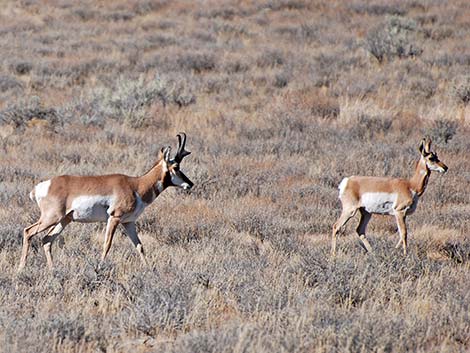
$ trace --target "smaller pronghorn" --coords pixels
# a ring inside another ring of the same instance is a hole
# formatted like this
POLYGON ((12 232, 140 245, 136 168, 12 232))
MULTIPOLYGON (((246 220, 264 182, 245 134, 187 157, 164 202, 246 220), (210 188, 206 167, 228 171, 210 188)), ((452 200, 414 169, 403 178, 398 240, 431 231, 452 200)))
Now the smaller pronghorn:
POLYGON ((47 231, 42 241, 49 269, 53 267, 51 252, 51 244, 67 225, 72 221, 88 223, 93 222, 107 222, 102 260, 104 260, 110 248, 117 225, 122 224, 126 234, 134 245, 143 263, 146 264, 143 249, 137 233, 135 222, 146 207, 152 203, 159 194, 169 186, 177 186, 189 191, 194 184, 180 171, 180 163, 190 152, 185 150, 186 135, 182 133, 177 135, 178 139, 178 148, 174 158, 170 158, 171 147, 161 148, 156 164, 144 176, 134 177, 120 174, 93 176, 73 176, 65 175, 52 178, 36 185, 30 195, 31 199, 37 202, 41 212, 40 220, 24 229, 23 247, 19 270, 24 269, 31 239, 36 234, 47 231))
POLYGON ((337 232, 360 210, 360 221, 356 230, 366 251, 373 252, 365 234, 367 226, 372 214, 394 215, 398 226, 400 239, 395 248, 402 245, 405 256, 407 249, 407 239, 406 216, 412 214, 415 210, 420 196, 424 193, 431 171, 436 171, 444 173, 448 170, 447 166, 439 160, 437 154, 431 151, 431 140, 426 138, 422 140, 419 146, 420 159, 417 163, 414 175, 409 179, 378 177, 355 176, 344 178, 339 186, 339 195, 342 205, 342 213, 333 227, 332 238, 332 255, 336 253, 336 242, 337 232))

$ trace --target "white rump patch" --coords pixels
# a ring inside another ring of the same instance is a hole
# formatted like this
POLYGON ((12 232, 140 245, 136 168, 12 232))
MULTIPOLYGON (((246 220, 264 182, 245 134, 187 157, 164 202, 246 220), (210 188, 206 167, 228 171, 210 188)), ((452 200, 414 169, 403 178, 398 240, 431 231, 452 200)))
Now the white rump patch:
POLYGON ((93 222, 106 221, 110 214, 111 210, 111 206, 114 200, 113 196, 109 195, 95 195, 93 196, 81 196, 77 197, 72 201, 71 208, 73 211, 73 217, 74 221, 83 222, 93 222))
POLYGON ((339 197, 341 198, 342 194, 343 195, 347 185, 349 178, 345 177, 347 178, 343 178, 343 179, 339 185, 338 187, 339 191, 339 197))
POLYGON ((365 209, 367 211, 371 213, 386 214, 393 214, 397 199, 397 193, 373 192, 366 192, 361 197, 361 204, 365 209))
MULTIPOLYGON (((39 204, 40 200, 46 197, 48 193, 51 184, 51 180, 49 180, 41 182, 35 186, 35 198, 37 203, 39 204)), ((31 194, 30 197, 32 196, 31 194)))

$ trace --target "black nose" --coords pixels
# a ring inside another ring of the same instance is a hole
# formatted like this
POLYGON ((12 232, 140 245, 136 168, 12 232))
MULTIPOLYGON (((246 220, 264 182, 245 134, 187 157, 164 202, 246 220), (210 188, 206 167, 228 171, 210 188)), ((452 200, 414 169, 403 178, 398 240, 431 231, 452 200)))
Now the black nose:
POLYGON ((448 168, 448 167, 444 165, 443 170, 444 168, 444 173, 447 172, 448 168))

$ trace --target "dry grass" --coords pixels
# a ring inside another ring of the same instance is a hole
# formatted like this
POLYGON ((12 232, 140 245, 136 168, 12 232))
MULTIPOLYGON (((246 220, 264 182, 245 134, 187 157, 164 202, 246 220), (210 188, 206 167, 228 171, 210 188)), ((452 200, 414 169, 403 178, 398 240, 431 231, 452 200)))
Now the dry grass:
POLYGON ((3 1, 0 11, 0 146, 3 156, 0 163, 0 350, 42 352, 145 351, 166 352, 453 352, 470 350, 470 208, 468 204, 470 129, 468 66, 470 62, 470 9, 466 1, 317 1, 293 0, 184 2, 156 1, 73 2, 55 1, 3 1), (63 246, 55 245, 56 271, 48 274, 39 239, 35 239, 25 272, 17 275, 23 228, 38 218, 38 210, 27 195, 36 182, 59 174, 142 173, 152 164, 160 147, 175 143, 175 133, 184 130, 188 135, 188 149, 193 152, 182 167, 197 185, 190 195, 168 189, 140 218, 138 225, 152 267, 143 269, 127 238, 117 235, 106 263, 99 263, 103 226, 73 224, 63 233, 63 246), (397 238, 393 219, 374 217, 369 228, 371 244, 378 250, 376 256, 364 256, 350 224, 339 243, 339 254, 334 262, 329 255, 329 234, 340 209, 336 188, 342 177, 355 174, 410 176, 418 142, 426 133, 435 139, 440 158, 450 167, 448 175, 433 175, 416 213, 409 219, 410 237, 409 256, 394 248, 397 238))

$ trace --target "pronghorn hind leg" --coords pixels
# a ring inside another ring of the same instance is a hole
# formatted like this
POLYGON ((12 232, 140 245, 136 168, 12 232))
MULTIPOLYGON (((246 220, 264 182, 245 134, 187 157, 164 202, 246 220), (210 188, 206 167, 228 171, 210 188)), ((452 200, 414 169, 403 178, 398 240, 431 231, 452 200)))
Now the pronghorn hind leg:
POLYGON ((360 210, 361 216, 359 224, 356 230, 357 233, 361 241, 361 245, 367 252, 372 253, 373 253, 372 247, 371 246, 366 237, 366 229, 369 222, 371 218, 371 214, 362 208, 360 210))
POLYGON ((40 221, 38 221, 34 223, 28 227, 24 228, 24 232, 29 232, 30 230, 31 229, 36 226, 38 226, 38 225, 40 221))
POLYGON ((45 231, 54 226, 58 223, 58 219, 53 221, 49 220, 45 221, 40 219, 40 220, 30 226, 25 228, 23 234, 23 242, 22 253, 19 266, 17 271, 21 271, 25 266, 28 253, 30 245, 31 239, 33 236, 44 231, 45 231))
POLYGON ((400 243, 403 245, 403 252, 405 256, 407 253, 407 233, 406 220, 406 216, 405 212, 401 211, 397 211, 395 215, 401 239, 397 245, 398 247, 400 243))
POLYGON ((336 246, 337 234, 340 229, 356 214, 358 208, 354 208, 356 209, 343 210, 340 216, 337 221, 333 226, 332 237, 332 241, 331 254, 334 256, 336 253, 336 246))
POLYGON ((43 246, 45 253, 48 266, 49 270, 53 270, 53 264, 51 252, 51 247, 53 242, 60 234, 63 230, 72 220, 72 216, 73 212, 70 212, 57 224, 52 228, 51 227, 46 236, 42 240, 43 246))

